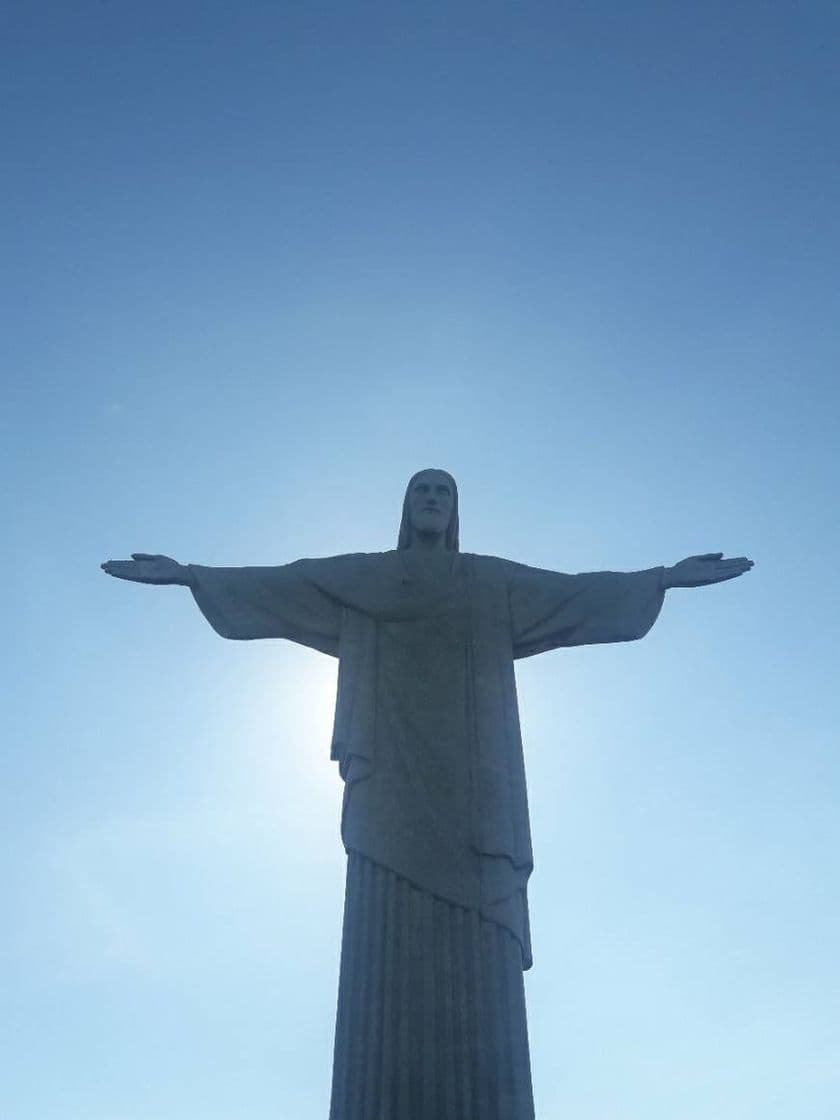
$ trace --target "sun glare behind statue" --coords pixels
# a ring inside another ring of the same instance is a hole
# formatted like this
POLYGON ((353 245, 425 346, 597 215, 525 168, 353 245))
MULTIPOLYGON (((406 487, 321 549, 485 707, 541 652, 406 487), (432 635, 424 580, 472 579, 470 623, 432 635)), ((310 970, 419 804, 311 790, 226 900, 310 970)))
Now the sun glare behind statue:
POLYGON ((268 667, 253 684, 249 744, 250 764, 255 795, 284 814, 328 821, 340 805, 341 785, 336 766, 329 758, 335 702, 337 665, 332 660, 312 655, 305 658, 295 658, 294 670, 278 679, 276 666, 268 667))

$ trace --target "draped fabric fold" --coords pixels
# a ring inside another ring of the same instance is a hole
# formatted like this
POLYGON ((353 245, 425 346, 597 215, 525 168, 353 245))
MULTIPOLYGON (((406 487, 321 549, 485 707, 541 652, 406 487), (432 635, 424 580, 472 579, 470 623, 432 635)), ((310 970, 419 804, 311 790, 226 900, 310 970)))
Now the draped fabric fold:
POLYGON ((370 616, 345 608, 343 612, 339 648, 339 662, 336 705, 330 755, 332 760, 338 762, 340 777, 348 784, 368 777, 373 769, 376 737, 376 694, 377 634, 375 622, 370 616))

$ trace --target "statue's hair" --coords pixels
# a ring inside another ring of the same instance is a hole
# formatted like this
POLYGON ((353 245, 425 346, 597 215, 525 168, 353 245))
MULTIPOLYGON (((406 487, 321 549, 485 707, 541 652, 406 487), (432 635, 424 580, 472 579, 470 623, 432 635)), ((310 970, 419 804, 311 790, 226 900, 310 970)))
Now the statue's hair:
POLYGON ((412 532, 409 505, 409 495, 412 487, 420 475, 424 474, 431 470, 443 475, 447 478, 452 489, 453 497, 453 505, 449 522, 445 532, 445 549, 452 551, 459 551, 459 528, 458 495, 457 485, 453 477, 446 471, 439 468, 426 468, 413 474, 407 485, 403 505, 401 522, 399 530, 397 549, 401 550, 409 548, 411 544, 412 532))

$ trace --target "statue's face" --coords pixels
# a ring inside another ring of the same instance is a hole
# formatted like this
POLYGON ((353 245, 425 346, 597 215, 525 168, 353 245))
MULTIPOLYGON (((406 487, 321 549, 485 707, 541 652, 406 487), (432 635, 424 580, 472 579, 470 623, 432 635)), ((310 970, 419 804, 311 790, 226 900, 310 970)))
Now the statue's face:
POLYGON ((444 534, 449 524, 454 506, 454 495, 451 484, 446 475, 441 472, 431 470, 422 472, 414 481, 408 495, 409 512, 412 528, 415 532, 422 534, 444 534))

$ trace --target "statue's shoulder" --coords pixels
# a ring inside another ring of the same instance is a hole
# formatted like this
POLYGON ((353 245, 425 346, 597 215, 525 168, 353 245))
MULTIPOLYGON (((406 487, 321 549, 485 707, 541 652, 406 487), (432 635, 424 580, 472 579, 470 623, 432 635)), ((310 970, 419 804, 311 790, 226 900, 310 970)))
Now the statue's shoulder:
POLYGON ((492 567, 503 567, 514 563, 505 558, 491 555, 472 553, 461 553, 461 555, 467 558, 471 561, 481 566, 492 567))
POLYGON ((351 553, 335 558, 343 573, 348 577, 375 583, 392 577, 397 579, 402 571, 404 559, 402 553, 396 549, 378 552, 351 553))
POLYGON ((317 557, 303 557, 291 562, 298 565, 314 565, 344 567, 380 566, 388 562, 387 558, 398 555, 394 552, 356 552, 317 557))
POLYGON ((508 579, 511 575, 520 565, 501 557, 482 554, 468 553, 460 553, 465 563, 474 573, 477 579, 490 580, 508 579))
POLYGON ((396 565, 390 553, 359 553, 340 554, 331 556, 301 558, 286 566, 289 570, 326 588, 339 589, 374 584, 396 565))

